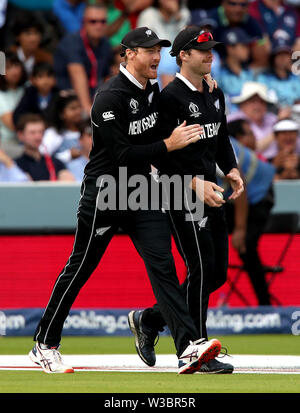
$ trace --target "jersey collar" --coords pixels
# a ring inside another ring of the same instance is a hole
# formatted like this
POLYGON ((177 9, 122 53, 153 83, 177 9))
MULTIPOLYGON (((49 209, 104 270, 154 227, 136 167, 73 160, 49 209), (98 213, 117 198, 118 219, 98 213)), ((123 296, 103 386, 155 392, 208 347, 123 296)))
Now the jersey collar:
MULTIPOLYGON (((122 64, 121 62, 120 67, 120 72, 121 72, 136 86, 140 89, 144 89, 142 84, 127 70, 123 62, 122 64)), ((151 84, 152 85, 156 83, 157 83, 157 79, 149 79, 149 80, 151 84)))
POLYGON ((177 72, 176 75, 176 77, 180 79, 183 82, 193 91, 197 91, 197 88, 186 78, 181 74, 177 72))

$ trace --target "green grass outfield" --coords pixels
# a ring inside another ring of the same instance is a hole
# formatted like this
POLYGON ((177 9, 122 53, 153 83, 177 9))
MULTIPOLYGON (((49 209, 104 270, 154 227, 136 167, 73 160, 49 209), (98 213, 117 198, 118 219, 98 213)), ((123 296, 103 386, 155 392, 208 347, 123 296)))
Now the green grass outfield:
MULTIPOLYGON (((300 375, 254 374, 210 375, 178 375, 174 373, 94 372, 78 372, 74 374, 58 375, 51 375, 35 371, 0 371, 0 393, 300 393, 300 375)), ((254 335, 248 336, 242 335, 218 337, 224 346, 228 348, 229 353, 236 354, 294 355, 300 355, 300 337, 288 335, 254 335)), ((126 354, 135 353, 133 337, 63 337, 61 350, 62 354, 126 354)), ((0 337, 0 355, 27 354, 33 343, 31 337, 0 337)), ((170 337, 161 337, 155 351, 159 354, 174 353, 174 346, 170 337)))

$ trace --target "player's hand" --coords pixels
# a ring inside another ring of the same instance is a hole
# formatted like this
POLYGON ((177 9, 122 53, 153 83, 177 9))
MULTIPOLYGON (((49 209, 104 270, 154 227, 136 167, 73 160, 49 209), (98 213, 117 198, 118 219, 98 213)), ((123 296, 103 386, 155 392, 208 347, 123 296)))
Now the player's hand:
POLYGON ((210 73, 206 75, 204 75, 204 77, 209 87, 209 91, 211 94, 213 90, 218 88, 218 85, 216 80, 212 78, 211 74, 210 73))
POLYGON ((244 190, 244 186, 243 181, 238 170, 235 168, 231 170, 229 174, 225 175, 228 180, 233 190, 233 192, 229 198, 227 199, 231 199, 234 200, 239 197, 244 190))
POLYGON ((223 193, 224 189, 213 182, 208 181, 204 181, 197 177, 194 177, 192 181, 192 188, 196 193, 199 199, 206 204, 211 207, 218 207, 222 206, 225 202, 225 200, 219 196, 216 192, 217 191, 223 193))
POLYGON ((164 140, 167 147, 168 152, 181 149, 192 143, 197 142, 200 138, 200 136, 203 132, 203 128, 198 124, 194 124, 186 126, 186 120, 180 125, 174 129, 170 137, 164 140))

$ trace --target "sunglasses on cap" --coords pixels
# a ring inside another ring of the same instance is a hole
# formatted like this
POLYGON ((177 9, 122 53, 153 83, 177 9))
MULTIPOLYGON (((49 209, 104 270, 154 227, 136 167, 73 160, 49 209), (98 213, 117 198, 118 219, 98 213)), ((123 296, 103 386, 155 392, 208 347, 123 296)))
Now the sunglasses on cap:
POLYGON ((204 43, 209 41, 213 41, 214 40, 212 34, 209 32, 203 32, 205 33, 200 33, 195 37, 193 38, 184 45, 181 49, 182 50, 183 50, 191 43, 196 41, 198 43, 204 43))

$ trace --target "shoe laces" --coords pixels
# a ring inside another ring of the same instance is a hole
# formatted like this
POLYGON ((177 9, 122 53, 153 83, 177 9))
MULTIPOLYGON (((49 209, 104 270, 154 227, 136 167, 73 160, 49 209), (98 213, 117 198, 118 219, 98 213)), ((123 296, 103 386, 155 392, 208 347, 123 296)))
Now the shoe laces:
POLYGON ((41 351, 46 352, 46 356, 50 358, 54 359, 55 362, 61 363, 62 361, 62 357, 59 351, 59 348, 61 346, 55 347, 44 350, 41 351))
POLYGON ((157 344, 159 340, 159 332, 157 332, 156 338, 155 338, 153 346, 155 347, 157 344))
POLYGON ((61 363, 62 363, 62 357, 59 351, 57 350, 59 349, 55 349, 51 350, 53 351, 53 357, 56 362, 61 363))
POLYGON ((159 340, 159 334, 158 330, 157 332, 148 327, 144 325, 143 326, 141 330, 142 334, 141 340, 141 344, 143 347, 146 343, 147 344, 154 347, 156 346, 159 340))
POLYGON ((225 347, 221 347, 221 350, 218 356, 216 357, 219 358, 224 358, 225 356, 232 357, 228 352, 227 348, 225 347))

